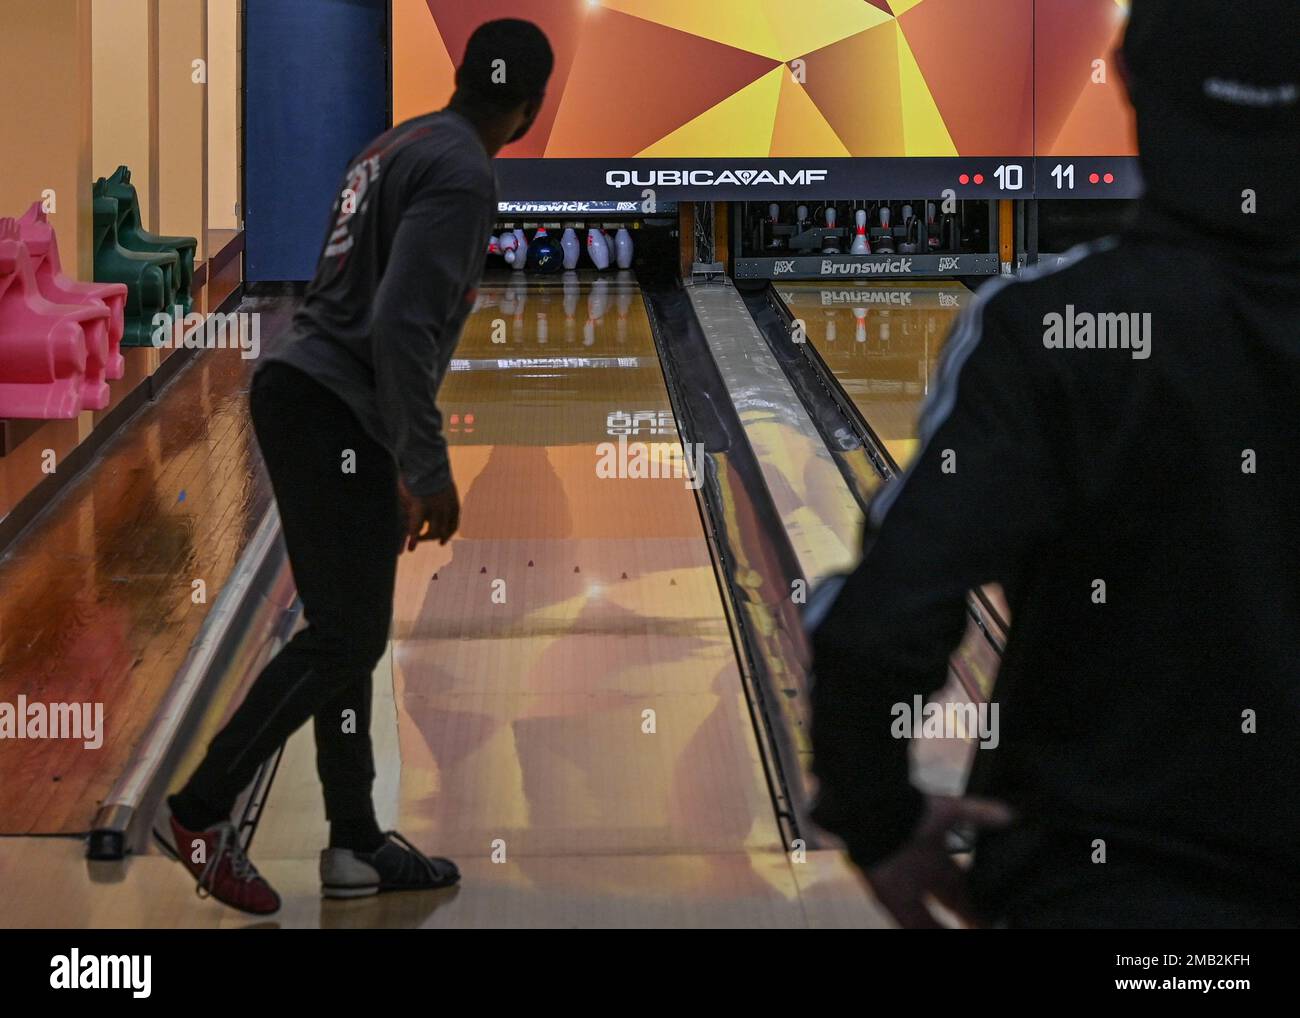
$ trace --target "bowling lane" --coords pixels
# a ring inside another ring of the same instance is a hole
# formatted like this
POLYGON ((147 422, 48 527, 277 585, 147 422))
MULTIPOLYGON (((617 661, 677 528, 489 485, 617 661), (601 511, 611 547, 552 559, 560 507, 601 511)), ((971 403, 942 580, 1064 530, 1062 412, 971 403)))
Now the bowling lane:
MULTIPOLYGON (((956 282, 922 281, 904 284, 878 283, 851 284, 785 283, 777 291, 793 316, 805 322, 807 339, 899 467, 904 470, 918 451, 917 422, 939 357, 959 311, 973 299, 973 293, 956 282)), ((1001 658, 977 626, 976 618, 1001 640, 1009 614, 1000 588, 990 586, 971 602, 972 615, 964 638, 952 657, 948 684, 938 697, 944 701, 967 703, 977 689, 981 700, 991 695, 1001 658)), ((930 740, 918 744, 919 780, 934 791, 955 792, 965 787, 974 745, 965 740, 930 740)))
MULTIPOLYGON (((735 860, 782 847, 695 498, 682 479, 598 476, 598 446, 624 435, 662 455, 680 441, 639 289, 629 273, 543 284, 515 278, 483 285, 440 399, 462 508, 461 532, 446 548, 427 544, 401 561, 390 658, 376 675, 377 811, 419 844, 473 862, 497 849, 511 857, 726 853, 735 860)), ((325 827, 313 770, 311 732, 305 729, 291 742, 256 841, 258 858, 310 856, 323 842, 325 827)))
POLYGON ((828 285, 815 283, 782 283, 777 290, 792 314, 806 323, 807 338, 899 466, 905 468, 917 450, 916 421, 938 358, 959 310, 974 298, 970 290, 951 282, 916 282, 903 285, 884 283, 828 285))

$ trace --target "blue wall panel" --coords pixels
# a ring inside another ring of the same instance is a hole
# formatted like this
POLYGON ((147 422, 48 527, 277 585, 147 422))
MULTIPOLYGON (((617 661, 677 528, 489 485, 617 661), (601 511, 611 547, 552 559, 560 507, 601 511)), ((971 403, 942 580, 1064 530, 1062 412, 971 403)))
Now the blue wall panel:
POLYGON ((350 157, 386 128, 388 117, 388 0, 247 0, 245 27, 245 210, 247 279, 251 282, 311 279, 324 236, 330 208, 350 157))

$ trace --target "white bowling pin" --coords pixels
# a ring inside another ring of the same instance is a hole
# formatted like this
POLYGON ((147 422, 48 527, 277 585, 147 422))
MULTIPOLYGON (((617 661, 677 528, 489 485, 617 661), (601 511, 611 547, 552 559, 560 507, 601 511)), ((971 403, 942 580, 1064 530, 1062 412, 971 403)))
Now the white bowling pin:
POLYGON ((859 343, 865 343, 867 338, 866 324, 867 314, 867 308, 854 308, 853 313, 855 320, 855 341, 859 343))
POLYGON ((598 270, 607 269, 610 263, 610 252, 604 235, 599 229, 589 228, 587 234, 587 245, 588 255, 598 270))
POLYGON ((488 241, 487 254, 490 255, 501 254, 498 239, 498 237, 494 234, 489 237, 488 241))
POLYGON ((803 204, 798 205, 796 210, 797 224, 802 227, 807 223, 809 211, 807 205, 803 204))
POLYGON ((518 240, 513 232, 507 231, 500 236, 498 243, 505 261, 510 265, 514 265, 516 259, 518 240))
POLYGON ((891 211, 889 206, 883 205, 880 209, 880 225, 882 229, 889 230, 890 226, 890 221, 891 211))
POLYGON ((855 214, 855 221, 856 225, 855 234, 850 250, 852 254, 863 255, 871 253, 871 249, 867 234, 867 213, 865 209, 859 209, 855 214))
POLYGON ((904 226, 913 218, 913 207, 909 204, 903 204, 901 211, 904 226))
POLYGON ((836 225, 836 219, 837 213, 834 206, 827 206, 825 213, 826 228, 834 228, 836 225))
POLYGON ((614 238, 614 246, 617 265, 621 270, 630 268, 633 258, 633 243, 631 235, 626 227, 620 227, 614 238))
POLYGON ((571 226, 564 230, 561 239, 561 246, 564 253, 563 266, 564 270, 572 270, 576 268, 580 256, 581 250, 575 231, 571 226))

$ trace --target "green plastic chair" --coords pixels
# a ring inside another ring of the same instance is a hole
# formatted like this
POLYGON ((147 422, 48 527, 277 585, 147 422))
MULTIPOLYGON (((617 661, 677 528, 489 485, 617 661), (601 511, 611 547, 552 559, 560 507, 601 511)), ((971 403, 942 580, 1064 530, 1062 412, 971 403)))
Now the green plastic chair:
POLYGON ((143 228, 137 191, 131 181, 130 169, 125 166, 120 166, 113 174, 96 182, 95 196, 103 195, 118 200, 119 218, 117 228, 119 242, 129 250, 149 252, 174 252, 177 256, 179 269, 175 298, 187 315, 193 309, 193 280, 197 241, 194 237, 155 235, 143 228))
POLYGON ((122 346, 134 347, 153 346, 154 317, 161 312, 170 315, 177 300, 175 283, 179 276, 179 257, 174 249, 161 252, 131 250, 122 245, 118 230, 121 217, 118 200, 103 196, 93 199, 94 278, 96 282, 115 282, 127 285, 122 346))

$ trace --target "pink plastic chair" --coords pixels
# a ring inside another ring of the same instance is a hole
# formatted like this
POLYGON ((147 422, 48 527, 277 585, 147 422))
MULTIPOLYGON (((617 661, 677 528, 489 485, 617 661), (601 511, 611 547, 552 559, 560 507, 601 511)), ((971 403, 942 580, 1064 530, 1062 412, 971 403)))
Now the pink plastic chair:
POLYGON ((96 376, 89 371, 87 348, 88 323, 99 321, 107 359, 107 308, 99 302, 77 306, 54 304, 41 295, 16 219, 0 219, 0 417, 47 419, 71 419, 84 409, 101 409, 108 405, 108 387, 100 371, 96 376))
MULTIPOLYGON (((40 293, 52 303, 76 305, 96 301, 103 303, 109 311, 107 334, 107 355, 102 374, 106 379, 115 380, 124 377, 125 361, 119 349, 124 331, 124 315, 128 289, 124 284, 79 282, 63 273, 55 233, 40 202, 36 202, 19 221, 21 236, 31 258, 40 293)), ((93 362, 100 347, 98 340, 88 338, 88 355, 93 362)))

